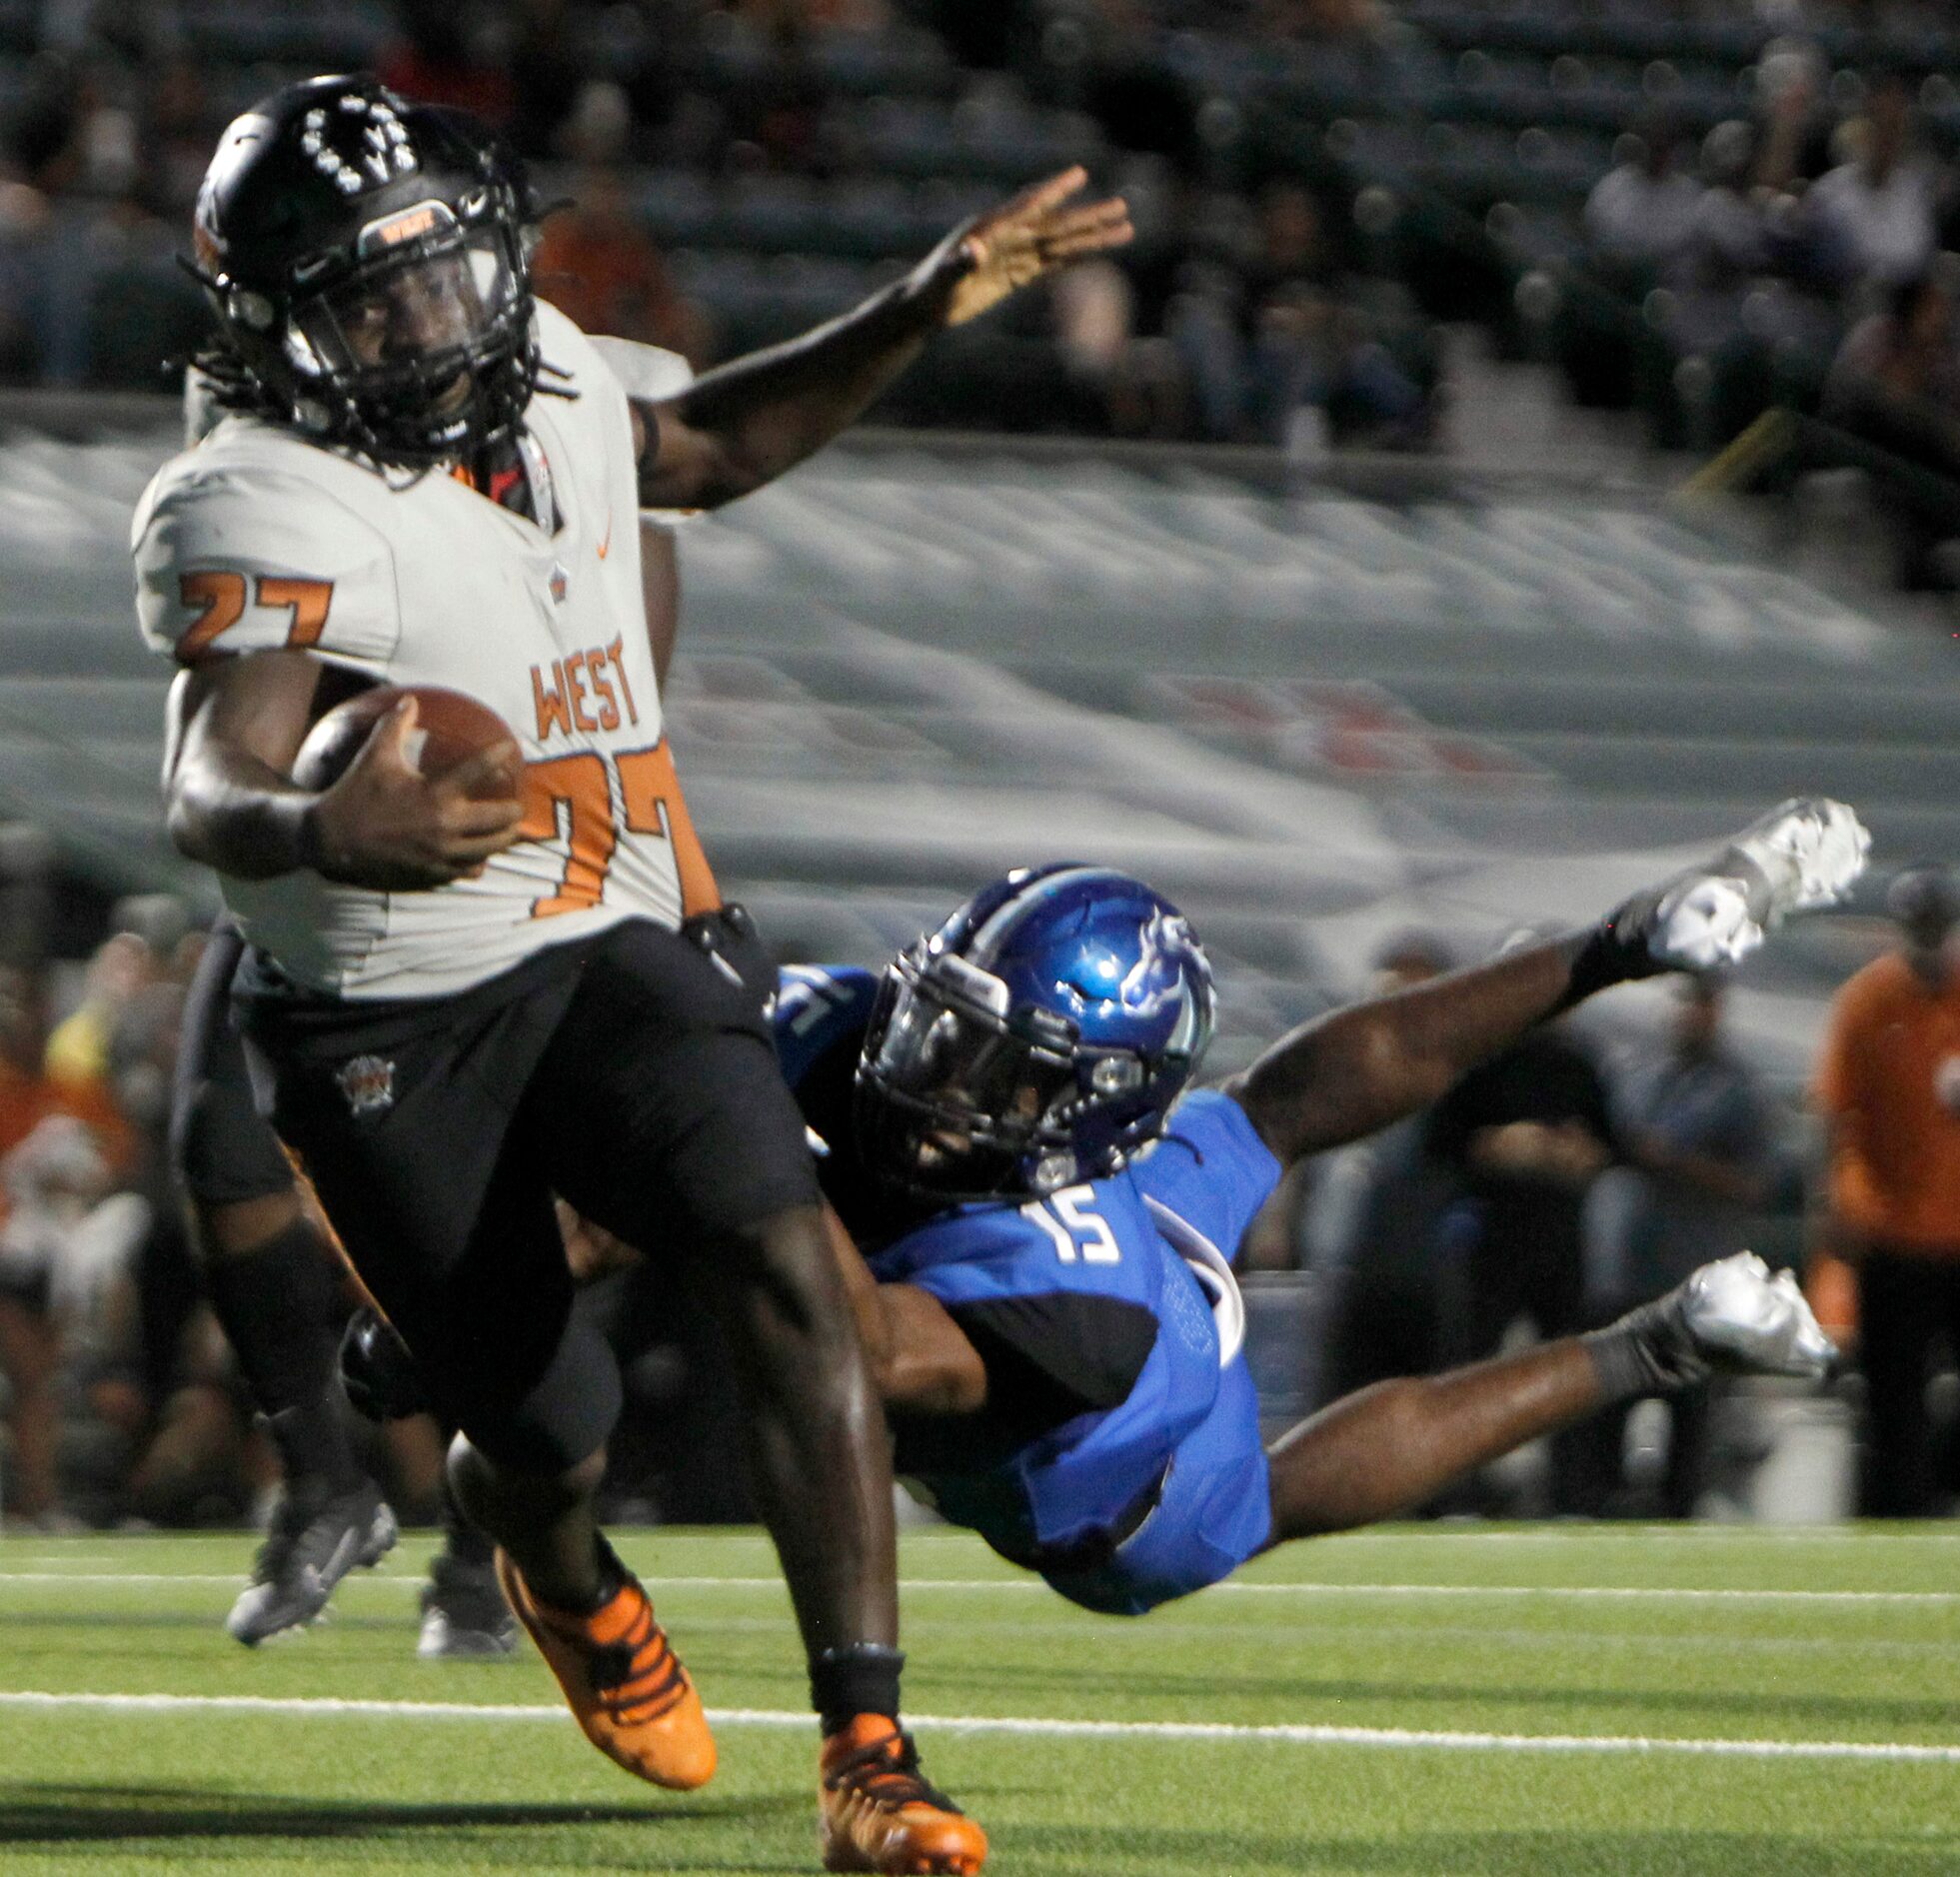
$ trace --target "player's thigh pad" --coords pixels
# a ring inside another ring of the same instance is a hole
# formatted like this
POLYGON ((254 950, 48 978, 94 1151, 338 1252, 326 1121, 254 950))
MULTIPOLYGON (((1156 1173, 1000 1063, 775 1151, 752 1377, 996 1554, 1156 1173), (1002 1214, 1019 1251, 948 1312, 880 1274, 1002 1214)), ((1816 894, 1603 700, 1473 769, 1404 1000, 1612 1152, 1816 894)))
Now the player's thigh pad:
POLYGON ((639 1249, 657 1255, 670 1246, 714 1244, 791 1207, 817 1204, 819 1192, 800 1111, 783 1078, 763 1008, 775 985, 775 967, 745 920, 709 916, 678 933, 643 922, 629 922, 601 938, 588 958, 572 1006, 559 1026, 526 1098, 525 1121, 542 1139, 554 1186, 583 1212, 639 1249))
POLYGON ((231 1019, 230 988, 243 948, 243 939, 228 922, 220 922, 212 933, 186 994, 180 1046, 174 1074, 170 1126, 170 1159, 188 1193, 197 1204, 215 1207, 257 1199, 291 1188, 292 1170, 269 1123, 256 1110, 244 1049, 231 1019))
POLYGON ((1136 1615, 1222 1580, 1262 1548, 1271 1532, 1270 1476, 1259 1435, 1257 1398, 1242 1358, 1225 1368, 1211 1412, 1177 1444, 1157 1507, 1103 1565, 1082 1573, 1048 1575, 1048 1583, 1069 1600, 1103 1613, 1136 1615))
POLYGON ((370 1014, 359 1005, 254 1006, 247 1033, 266 1063, 277 1131, 295 1149, 359 1275, 414 1354, 436 1405, 493 1458, 535 1471, 562 1471, 602 1445, 620 1409, 618 1366, 600 1328, 573 1312, 573 1288, 540 1144, 517 1122, 525 1087, 574 993, 580 958, 547 954, 548 962, 456 998, 384 1006, 370 1014))

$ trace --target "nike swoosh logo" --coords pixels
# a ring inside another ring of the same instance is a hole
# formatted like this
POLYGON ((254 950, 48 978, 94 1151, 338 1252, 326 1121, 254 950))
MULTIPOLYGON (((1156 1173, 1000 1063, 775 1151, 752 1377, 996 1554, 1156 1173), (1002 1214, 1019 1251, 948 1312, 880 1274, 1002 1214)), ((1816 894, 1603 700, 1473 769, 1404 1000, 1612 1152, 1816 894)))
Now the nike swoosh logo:
POLYGON ((613 528, 613 514, 609 509, 605 537, 597 546, 598 557, 603 560, 609 556, 613 528))

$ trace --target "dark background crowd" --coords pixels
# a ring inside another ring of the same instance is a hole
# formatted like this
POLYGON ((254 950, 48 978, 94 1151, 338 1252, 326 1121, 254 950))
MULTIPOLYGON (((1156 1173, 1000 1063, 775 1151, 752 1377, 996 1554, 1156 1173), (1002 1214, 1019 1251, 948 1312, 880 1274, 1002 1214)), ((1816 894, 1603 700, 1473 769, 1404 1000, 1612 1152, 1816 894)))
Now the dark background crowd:
POLYGON ((1851 463, 1884 480, 1900 516, 1899 573, 1912 584, 1942 584, 1960 459, 1960 389, 1945 252, 1954 244, 1960 94, 1948 76, 1957 37, 1939 8, 1868 4, 1783 6, 1355 0, 1013 0, 984 8, 932 0, 403 1, 330 7, 123 3, 0 7, 0 377, 40 384, 162 388, 203 329, 198 293, 176 264, 198 178, 222 124, 274 84, 320 69, 371 67, 407 93, 476 110, 505 131, 553 202, 539 278, 582 324, 675 347, 700 366, 801 329, 886 280, 963 214, 1077 159, 1130 201, 1139 239, 1124 256, 1072 271, 999 321, 952 337, 934 373, 905 381, 880 413, 887 421, 1277 445, 1308 461, 1334 446, 1424 451, 1451 441, 1447 334, 1480 328, 1500 355, 1557 361, 1573 400, 1631 410, 1649 441, 1706 454, 1744 438, 1731 478, 1744 486, 1851 463))

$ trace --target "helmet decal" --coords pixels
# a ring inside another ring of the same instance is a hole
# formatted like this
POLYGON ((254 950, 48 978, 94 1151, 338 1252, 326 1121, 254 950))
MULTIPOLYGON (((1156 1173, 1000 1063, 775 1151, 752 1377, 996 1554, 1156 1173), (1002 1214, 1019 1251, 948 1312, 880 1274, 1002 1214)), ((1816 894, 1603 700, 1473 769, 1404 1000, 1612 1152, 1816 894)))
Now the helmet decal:
POLYGON ((200 184, 193 217, 193 241, 198 263, 209 272, 217 272, 231 243, 220 225, 219 204, 227 199, 242 174, 261 157, 277 126, 259 112, 249 112, 236 119, 225 132, 200 184))
POLYGON ((1203 956, 1183 917, 1166 909, 1154 914, 1138 932, 1138 956, 1120 983, 1119 996, 1124 1008, 1140 1015, 1153 1015, 1182 994, 1181 966, 1195 954, 1200 960, 1203 956))
POLYGON ((457 218, 446 204, 433 199, 377 219, 361 229, 355 245, 357 255, 364 257, 390 249, 417 237, 456 230, 457 218))
POLYGON ((345 194, 356 194, 366 187, 386 184, 393 175, 413 174, 420 165, 392 95, 380 92, 367 98, 351 93, 340 98, 337 105, 342 116, 365 117, 358 143, 351 156, 337 147, 329 135, 333 123, 326 108, 316 105, 305 114, 300 147, 319 173, 345 194))

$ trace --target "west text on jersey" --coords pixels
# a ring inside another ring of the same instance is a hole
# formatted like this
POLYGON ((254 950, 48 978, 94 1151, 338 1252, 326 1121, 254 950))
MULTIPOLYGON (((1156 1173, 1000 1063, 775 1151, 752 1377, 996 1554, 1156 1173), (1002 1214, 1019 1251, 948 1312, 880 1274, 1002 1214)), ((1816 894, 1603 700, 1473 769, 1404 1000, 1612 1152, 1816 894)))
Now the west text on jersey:
POLYGON ((609 646, 592 648, 552 662, 549 667, 534 665, 531 670, 536 716, 536 741, 543 745, 554 736, 617 730, 624 721, 636 727, 640 720, 628 675, 623 638, 616 638, 609 646))

